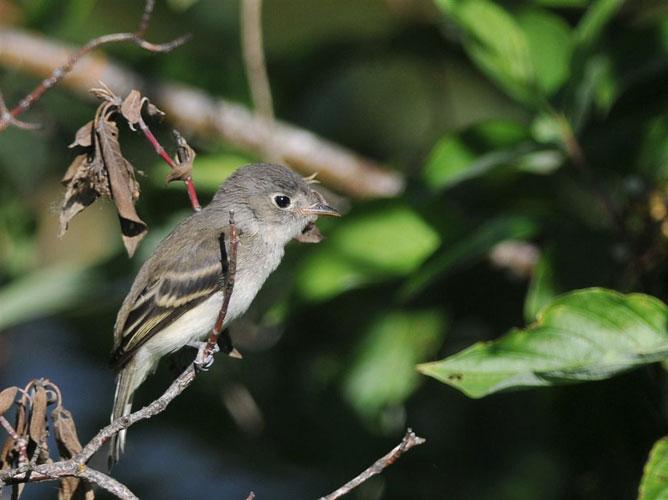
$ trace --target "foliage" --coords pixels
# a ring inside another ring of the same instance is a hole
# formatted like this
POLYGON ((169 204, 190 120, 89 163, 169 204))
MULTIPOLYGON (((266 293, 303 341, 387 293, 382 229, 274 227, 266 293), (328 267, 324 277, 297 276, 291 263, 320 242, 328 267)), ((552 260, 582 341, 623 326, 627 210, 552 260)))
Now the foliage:
MULTIPOLYGON (((217 365, 157 421, 134 433, 150 452, 120 464, 119 475, 166 457, 154 451, 160 444, 228 476, 172 480, 145 484, 140 496, 150 498, 187 497, 194 490, 231 499, 255 490, 259 498, 308 498, 353 475, 384 452, 410 424, 428 442, 389 473, 360 491, 359 498, 630 498, 635 496, 650 447, 657 441, 640 484, 640 498, 663 498, 668 492, 662 471, 666 428, 666 374, 656 362, 666 360, 668 197, 668 10, 659 0, 522 0, 352 1, 264 0, 266 56, 277 116, 397 168, 408 180, 408 188, 397 200, 353 201, 349 215, 320 227, 328 239, 316 246, 293 245, 247 317, 232 333, 245 360, 217 365), (539 255, 527 264, 493 257, 500 243, 528 243, 539 255)), ((150 230, 132 261, 124 256, 110 206, 90 209, 75 218, 65 238, 56 241, 57 221, 50 208, 62 196, 58 183, 72 157, 65 147, 73 133, 92 115, 94 105, 59 89, 47 93, 28 117, 45 125, 41 132, 5 131, 0 141, 0 328, 7 331, 8 356, 0 359, 3 387, 34 377, 77 380, 60 386, 69 400, 86 393, 76 405, 92 422, 105 420, 112 397, 112 374, 104 369, 114 315, 141 260, 189 207, 181 185, 164 186, 165 171, 141 137, 131 138, 122 151, 144 175, 138 209, 150 230), (35 354, 38 345, 48 373, 20 372, 21 357, 35 354), (54 357, 67 344, 66 357, 54 357)), ((131 47, 109 47, 110 55, 155 80, 177 80, 251 105, 239 48, 238 3, 176 0, 159 4, 151 35, 165 41, 188 30, 196 38, 169 55, 149 55, 131 47)), ((133 23, 139 12, 136 2, 97 0, 43 1, 13 2, 19 24, 74 44, 133 23)), ((204 203, 229 171, 255 157, 210 137, 188 137, 198 154, 192 173, 204 203)), ((33 78, 0 68, 0 89, 12 103, 33 86, 33 78)), ((164 145, 171 143, 169 124, 153 125, 164 145)), ((163 368, 162 383, 172 376, 163 368)))

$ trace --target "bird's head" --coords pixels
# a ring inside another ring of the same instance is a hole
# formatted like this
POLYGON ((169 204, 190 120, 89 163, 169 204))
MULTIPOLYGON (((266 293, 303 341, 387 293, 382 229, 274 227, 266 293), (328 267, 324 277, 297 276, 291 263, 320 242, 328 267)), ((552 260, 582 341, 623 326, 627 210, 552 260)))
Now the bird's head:
POLYGON ((316 241, 319 234, 313 225, 319 216, 340 216, 339 212, 328 204, 322 194, 312 188, 313 182, 312 178, 303 178, 286 167, 272 164, 252 164, 238 169, 221 186, 211 202, 226 210, 234 210, 236 223, 240 230, 265 235, 285 245, 292 238, 302 239, 303 235, 312 235, 311 239, 303 237, 303 241, 316 241))

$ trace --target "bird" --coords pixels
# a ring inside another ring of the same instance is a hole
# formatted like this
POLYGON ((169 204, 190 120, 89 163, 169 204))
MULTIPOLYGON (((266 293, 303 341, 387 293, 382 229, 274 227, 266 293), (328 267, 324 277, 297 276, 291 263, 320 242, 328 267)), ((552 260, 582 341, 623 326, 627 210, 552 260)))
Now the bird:
MULTIPOLYGON (((288 242, 313 230, 318 216, 340 216, 339 212, 328 204, 322 195, 312 188, 313 177, 303 178, 285 166, 259 163, 239 168, 223 182, 208 205, 184 220, 160 242, 151 256, 143 263, 118 313, 114 327, 114 343, 110 365, 118 371, 111 420, 131 414, 134 392, 156 368, 161 358, 182 348, 203 341, 212 330, 223 301, 223 287, 229 253, 230 215, 232 211, 238 236, 235 282, 223 328, 245 312, 268 277, 279 265, 288 242)), ((122 430, 110 440, 109 467, 118 461, 125 447, 126 431, 122 430)))

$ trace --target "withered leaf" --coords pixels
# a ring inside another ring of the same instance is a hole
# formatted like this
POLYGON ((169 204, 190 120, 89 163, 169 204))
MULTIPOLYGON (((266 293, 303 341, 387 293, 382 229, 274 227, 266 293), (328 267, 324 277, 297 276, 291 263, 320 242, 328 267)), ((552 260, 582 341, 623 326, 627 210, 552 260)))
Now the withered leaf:
POLYGON ((122 101, 105 83, 100 81, 101 88, 94 88, 90 90, 90 93, 105 103, 101 106, 110 105, 115 107, 119 107, 121 105, 122 101))
POLYGON ((94 121, 90 121, 78 129, 75 135, 75 140, 67 147, 72 148, 79 146, 79 147, 88 148, 92 146, 93 140, 94 121))
POLYGON ((295 239, 303 243, 317 243, 321 242, 325 238, 319 230, 315 223, 309 223, 299 235, 295 239))
POLYGON ((13 405, 15 401, 18 391, 18 387, 12 387, 4 389, 0 393, 0 416, 4 415, 13 405))
POLYGON ((120 111, 123 117, 128 121, 131 126, 139 123, 141 116, 141 110, 143 103, 142 95, 136 90, 132 90, 123 101, 120 108, 120 111))
POLYGON ((139 185, 136 180, 133 167, 127 159, 123 156, 118 139, 118 126, 106 116, 102 116, 99 120, 96 127, 96 134, 100 148, 102 158, 108 174, 109 184, 111 188, 111 196, 117 208, 121 224, 122 238, 128 253, 132 257, 137 246, 146 233, 147 227, 137 214, 134 204, 139 196, 139 185))
POLYGON ((0 470, 6 470, 11 468, 12 464, 10 458, 11 453, 15 445, 15 441, 10 435, 5 441, 1 450, 0 451, 0 470))
POLYGON ((103 163, 99 145, 97 139, 95 143, 94 154, 90 156, 83 154, 77 156, 68 169, 63 181, 67 186, 65 197, 60 214, 60 226, 59 237, 63 236, 67 229, 69 223, 72 218, 94 202, 101 195, 109 197, 111 193, 106 170, 103 163))
POLYGON ((165 113, 152 103, 149 101, 147 105, 147 113, 152 117, 157 117, 158 119, 162 119, 165 115, 165 113))
POLYGON ((89 482, 75 477, 68 477, 60 479, 59 484, 58 500, 94 500, 95 496, 89 482))
POLYGON ((57 406, 51 413, 54 429, 55 438, 57 442, 61 458, 68 459, 81 451, 82 447, 78 437, 74 420, 71 413, 62 406, 57 406))
POLYGON ((32 398, 32 407, 29 428, 30 436, 33 441, 40 445, 46 443, 47 407, 48 402, 47 393, 43 386, 38 385, 32 398))
POLYGON ((88 159, 88 154, 81 154, 77 155, 68 168, 65 174, 61 180, 61 184, 67 186, 75 176, 81 168, 83 168, 88 159))
POLYGON ((192 176, 193 163, 196 157, 196 153, 190 146, 179 132, 175 130, 174 133, 177 143, 176 167, 167 175, 167 182, 171 182, 177 180, 185 180, 192 176))

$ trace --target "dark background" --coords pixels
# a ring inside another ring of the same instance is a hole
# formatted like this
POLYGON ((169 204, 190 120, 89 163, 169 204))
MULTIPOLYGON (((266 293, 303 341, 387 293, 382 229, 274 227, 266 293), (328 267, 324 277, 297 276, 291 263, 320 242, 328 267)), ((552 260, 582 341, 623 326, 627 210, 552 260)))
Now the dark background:
MULTIPOLYGON (((537 81, 522 80, 502 51, 497 63, 482 63, 475 48, 511 39, 511 33, 482 15, 473 27, 442 2, 399 0, 266 0, 264 7, 266 57, 277 116, 388 165, 407 177, 407 190, 397 199, 352 201, 347 217, 319 224, 329 240, 317 246, 291 244, 284 261, 233 334, 244 360, 217 359, 211 371, 200 377, 166 412, 129 430, 128 450, 113 474, 142 498, 244 498, 253 489, 259 499, 315 498, 337 488, 395 445, 408 425, 428 441, 350 496, 359 499, 634 499, 650 446, 666 432, 666 386, 663 366, 654 365, 602 382, 510 393, 474 400, 415 371, 415 363, 434 360, 532 321, 538 308, 559 292, 595 285, 626 291, 644 291, 666 300, 666 177, 668 170, 668 8, 660 1, 613 2, 610 17, 592 13, 604 3, 569 0, 496 2, 526 34, 537 81), (499 263, 490 257, 500 241, 527 243, 539 255, 538 268, 499 263), (574 157, 571 132, 586 156, 584 163, 574 157), (418 281, 427 283, 412 294, 401 293, 418 281)), ((96 103, 59 87, 49 93, 23 118, 44 125, 38 132, 9 129, 0 135, 0 386, 21 385, 38 376, 57 382, 77 421, 83 442, 108 421, 115 380, 107 366, 115 314, 139 266, 162 236, 190 211, 181 185, 164 185, 165 168, 140 136, 121 128, 124 153, 145 173, 138 210, 151 229, 132 261, 123 250, 112 205, 101 200, 75 219, 64 239, 56 239, 61 177, 73 156, 67 148, 77 128, 92 117, 96 103)), ((239 6, 234 0, 159 1, 147 38, 160 42, 190 31, 194 40, 170 54, 154 55, 128 45, 108 46, 103 51, 149 79, 182 81, 214 95, 251 105, 240 49, 239 6)), ((0 23, 37 31, 55 39, 79 45, 97 35, 135 29, 143 2, 124 0, 0 0, 0 23)), ((189 137, 199 154, 193 174, 202 200, 206 202, 229 171, 257 158, 214 138, 189 137)), ((16 103, 39 79, 11 66, 0 66, 0 87, 9 103, 16 103)), ((161 365, 134 402, 148 401, 160 394, 192 352, 161 365)), ((54 498, 57 484, 27 485, 24 498, 54 498)), ((157 135, 169 145, 169 121, 155 127, 157 135)))

